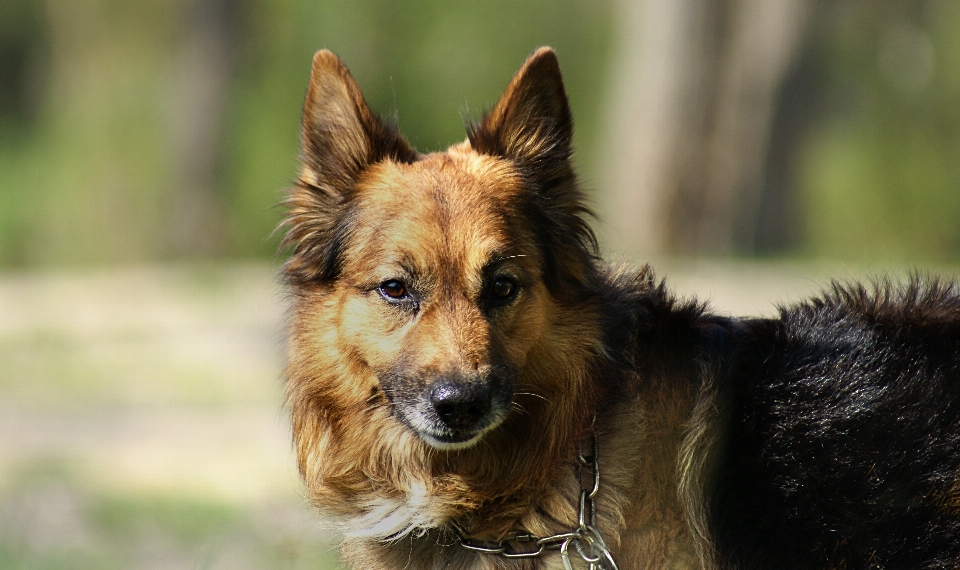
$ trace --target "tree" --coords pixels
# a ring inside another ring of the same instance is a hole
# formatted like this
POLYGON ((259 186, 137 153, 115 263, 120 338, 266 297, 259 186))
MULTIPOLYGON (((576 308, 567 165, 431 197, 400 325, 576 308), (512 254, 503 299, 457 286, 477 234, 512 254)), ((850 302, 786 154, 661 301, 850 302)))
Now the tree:
POLYGON ((608 163, 604 215, 619 236, 605 236, 616 245, 648 253, 723 254, 750 252, 756 233, 769 135, 779 88, 800 47, 808 11, 804 0, 621 0, 620 5, 620 42, 611 97, 606 159, 608 163))

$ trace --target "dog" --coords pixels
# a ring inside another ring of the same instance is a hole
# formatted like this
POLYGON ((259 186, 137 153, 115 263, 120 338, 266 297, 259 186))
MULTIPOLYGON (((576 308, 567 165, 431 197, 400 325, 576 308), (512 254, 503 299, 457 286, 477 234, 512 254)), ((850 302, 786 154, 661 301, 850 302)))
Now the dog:
POLYGON ((291 298, 285 383, 297 458, 308 498, 343 533, 342 558, 356 569, 755 569, 960 568, 960 291, 949 283, 917 275, 905 283, 838 284, 772 318, 728 318, 711 314, 703 303, 676 298, 647 266, 638 270, 602 263, 588 220, 591 215, 571 164, 572 120, 555 52, 541 47, 528 58, 491 111, 467 127, 467 140, 439 153, 419 154, 391 124, 372 112, 343 62, 329 50, 316 53, 302 116, 300 173, 285 202, 284 243, 291 252, 283 270, 291 298))

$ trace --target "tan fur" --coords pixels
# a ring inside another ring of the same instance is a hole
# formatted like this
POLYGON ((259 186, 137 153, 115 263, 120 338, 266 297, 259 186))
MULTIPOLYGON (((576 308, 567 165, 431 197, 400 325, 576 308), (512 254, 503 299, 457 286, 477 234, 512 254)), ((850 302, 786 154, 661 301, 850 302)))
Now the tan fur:
MULTIPOLYGON (((593 269, 571 253, 554 261, 561 276, 552 286, 545 275, 544 238, 530 224, 523 206, 532 192, 530 178, 542 153, 553 151, 541 113, 569 113, 552 92, 541 102, 541 90, 562 90, 553 52, 541 50, 531 57, 476 132, 475 144, 503 146, 495 152, 478 152, 470 140, 439 153, 419 156, 371 113, 342 62, 327 51, 316 55, 304 113, 304 167, 288 201, 287 242, 296 249, 286 269, 293 289, 286 376, 298 460, 310 500, 348 536, 341 553, 357 569, 442 568, 561 568, 557 553, 521 562, 471 553, 457 545, 453 523, 479 541, 495 541, 518 531, 544 535, 571 530, 576 524, 579 486, 574 465, 578 446, 589 439, 590 418, 597 413, 602 484, 598 500, 598 527, 624 569, 697 567, 699 552, 688 530, 685 503, 698 503, 708 409, 694 408, 695 394, 690 381, 664 377, 640 378, 635 371, 614 370, 630 388, 630 397, 598 408, 606 393, 599 372, 610 367, 596 298, 563 299, 564 283, 588 282, 593 269), (448 450, 433 447, 400 420, 379 378, 400 366, 424 382, 442 373, 484 374, 503 360, 515 373, 515 389, 506 418, 469 448, 448 450), (516 302, 491 312, 479 305, 490 266, 516 277, 522 286, 516 302), (400 276, 418 291, 420 302, 415 316, 383 301, 377 285, 400 276)), ((565 162, 543 176, 566 177, 565 162)), ((579 218, 577 197, 565 206, 579 218)))

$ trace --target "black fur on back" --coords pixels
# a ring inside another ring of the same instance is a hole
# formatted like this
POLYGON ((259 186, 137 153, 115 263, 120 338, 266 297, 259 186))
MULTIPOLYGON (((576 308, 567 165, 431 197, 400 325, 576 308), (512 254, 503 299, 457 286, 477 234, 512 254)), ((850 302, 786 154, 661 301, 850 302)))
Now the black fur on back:
POLYGON ((716 463, 711 509, 711 530, 722 568, 874 568, 907 569, 960 567, 960 292, 953 286, 916 277, 903 287, 880 281, 871 286, 837 284, 820 298, 781 310, 779 319, 746 321, 731 360, 730 371, 721 381, 721 406, 725 427, 716 463))

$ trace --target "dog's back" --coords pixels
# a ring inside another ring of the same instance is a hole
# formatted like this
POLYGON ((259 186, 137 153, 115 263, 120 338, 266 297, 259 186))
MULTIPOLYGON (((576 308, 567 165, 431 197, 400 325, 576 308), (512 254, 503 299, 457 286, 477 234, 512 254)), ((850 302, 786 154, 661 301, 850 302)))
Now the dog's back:
POLYGON ((739 335, 719 398, 725 429, 717 454, 710 505, 713 540, 722 560, 737 568, 956 568, 960 563, 960 294, 949 286, 916 279, 909 285, 839 286, 822 298, 782 311, 779 319, 751 321, 739 335))

